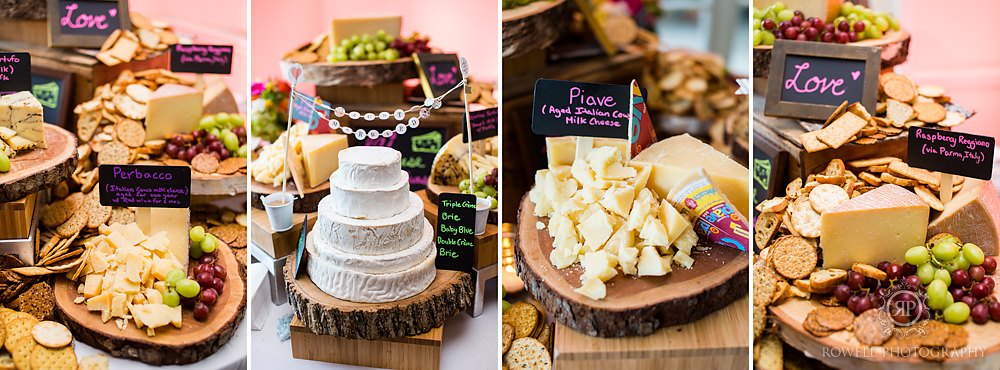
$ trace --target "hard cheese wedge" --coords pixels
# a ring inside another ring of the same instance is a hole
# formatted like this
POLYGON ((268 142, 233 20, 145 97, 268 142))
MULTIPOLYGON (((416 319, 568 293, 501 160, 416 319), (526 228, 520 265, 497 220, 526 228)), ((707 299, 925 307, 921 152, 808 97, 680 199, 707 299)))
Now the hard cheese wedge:
POLYGON ((0 96, 0 127, 9 128, 16 133, 15 137, 21 137, 30 147, 45 148, 46 144, 43 129, 43 120, 42 107, 39 101, 30 92, 24 91, 9 95, 0 96))
POLYGON ((685 134, 668 138, 656 143, 639 153, 634 159, 635 161, 646 162, 653 166, 653 170, 647 186, 661 196, 665 196, 679 181, 700 167, 705 169, 711 179, 744 217, 749 214, 749 197, 748 193, 749 183, 749 175, 747 169, 710 146, 689 135, 685 134))
MULTIPOLYGON (((566 136, 564 137, 548 137, 545 139, 548 164, 549 168, 560 166, 569 166, 573 164, 575 158, 577 137, 573 136, 566 136)), ((613 146, 618 148, 621 153, 626 153, 629 148, 626 140, 622 139, 598 138, 593 138, 593 147, 596 148, 604 146, 613 146)))
POLYGON ((339 152, 348 147, 348 140, 346 135, 338 134, 321 134, 317 135, 307 135, 301 139, 301 152, 305 169, 306 179, 310 188, 315 187, 328 180, 332 173, 337 170, 339 161, 338 156, 339 152))
POLYGON ((186 208, 152 208, 142 207, 137 209, 136 214, 136 222, 138 226, 145 234, 150 235, 163 231, 166 237, 169 241, 167 248, 176 259, 187 269, 189 254, 190 211, 186 208))
POLYGON ((219 78, 206 79, 206 85, 203 98, 203 114, 228 113, 238 113, 239 111, 235 98, 225 81, 219 78))
POLYGON ((199 90, 186 86, 174 84, 165 84, 152 93, 149 99, 145 124, 147 132, 145 136, 149 139, 162 139, 172 134, 191 131, 197 128, 203 113, 203 93, 199 90))
POLYGON ((954 235, 966 243, 973 243, 979 246, 986 255, 996 255, 1000 249, 1000 196, 990 181, 967 178, 962 190, 946 205, 944 211, 932 220, 928 228, 928 234, 949 233, 954 235))
POLYGON ((837 207, 822 214, 820 244, 823 253, 824 267, 849 269, 854 262, 875 264, 881 261, 900 262, 905 254, 906 250, 914 246, 923 245, 926 239, 929 213, 929 206, 910 190, 890 184, 881 186, 846 202, 837 207))
POLYGON ((383 31, 392 38, 400 35, 401 25, 402 20, 401 16, 391 16, 389 17, 355 18, 349 19, 333 19, 331 25, 331 46, 338 46, 343 39, 356 35, 368 34, 374 36, 379 30, 383 31))

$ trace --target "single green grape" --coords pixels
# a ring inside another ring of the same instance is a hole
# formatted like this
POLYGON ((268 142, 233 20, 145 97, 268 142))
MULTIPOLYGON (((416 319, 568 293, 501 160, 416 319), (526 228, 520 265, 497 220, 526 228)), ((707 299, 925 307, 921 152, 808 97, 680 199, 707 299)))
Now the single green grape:
POLYGON ((190 229, 189 234, 190 240, 193 242, 201 242, 205 237, 205 229, 201 226, 195 226, 190 229))
POLYGON ((959 256, 950 262, 956 265, 956 269, 951 269, 948 271, 952 272, 959 269, 963 270, 967 270, 971 265, 968 259, 963 254, 959 254, 959 256))
POLYGON ((952 324, 961 324, 967 321, 970 315, 970 308, 966 303, 962 302, 955 302, 945 308, 943 314, 945 321, 952 324))
POLYGON ((962 248, 962 254, 968 262, 972 265, 981 265, 984 261, 985 257, 984 253, 981 248, 976 245, 972 243, 965 243, 962 248))
POLYGON ((385 51, 386 56, 385 59, 389 61, 393 61, 399 58, 399 51, 395 49, 390 48, 385 51))
POLYGON ((960 254, 959 257, 953 260, 946 262, 945 261, 942 265, 943 269, 944 269, 950 273, 955 271, 961 269, 961 263, 960 259, 964 259, 963 258, 960 254))
POLYGON ((218 128, 212 127, 207 133, 217 137, 219 137, 220 133, 220 131, 218 128))
POLYGON ((490 185, 485 185, 482 187, 482 191, 487 194, 495 196, 497 193, 497 189, 490 185))
POLYGON ((496 209, 498 206, 498 202, 497 198, 493 197, 492 199, 491 197, 491 209, 496 209))
POLYGON ((926 290, 928 298, 942 298, 946 294, 950 294, 948 291, 948 285, 945 281, 934 279, 927 285, 926 290))
POLYGON ((762 36, 763 37, 762 42, 763 45, 773 45, 774 43, 775 37, 773 33, 769 32, 764 32, 762 36))
POLYGON ((875 18, 874 23, 880 32, 884 32, 888 30, 890 26, 889 22, 887 18, 883 16, 879 16, 875 18))
POLYGON ((844 16, 851 14, 854 10, 854 4, 850 2, 845 2, 841 5, 840 10, 840 14, 844 16))
POLYGON ((11 163, 9 157, 2 151, 0 151, 0 172, 5 173, 9 171, 10 171, 11 163))
POLYGON ((484 198, 484 199, 488 197, 489 196, 485 193, 481 191, 478 191, 473 194, 478 198, 484 198))
POLYGON ((469 189, 470 182, 469 179, 462 179, 459 184, 459 188, 465 190, 469 189))
MULTIPOLYGON (((753 32, 753 46, 760 46, 763 40, 762 31, 759 29, 754 29, 753 32)), ((760 26, 756 26, 754 27, 758 27, 760 26)))
POLYGON ((206 131, 216 125, 215 118, 215 117, 211 115, 207 115, 203 117, 202 117, 200 121, 199 122, 198 128, 206 131))
POLYGON ((919 266, 917 270, 917 275, 920 279, 922 284, 926 285, 931 283, 934 279, 934 276, 936 272, 936 268, 930 263, 926 263, 919 266))
POLYGON ((504 313, 512 306, 508 301, 504 300, 503 301, 502 312, 504 313))
POLYGON ((168 285, 174 286, 181 280, 185 278, 185 274, 183 270, 179 269, 175 269, 168 272, 165 277, 168 285))
POLYGON ((948 242, 942 242, 937 244, 931 249, 936 259, 941 262, 945 262, 949 261, 953 259, 958 255, 960 251, 959 247, 956 243, 948 242))
POLYGON ((938 269, 935 273, 935 277, 936 281, 940 281, 944 282, 945 286, 950 286, 951 282, 951 275, 949 271, 947 269, 941 268, 942 269, 938 269))
POLYGON ((221 136, 223 144, 228 151, 233 152, 239 149, 240 145, 238 136, 229 130, 228 129, 223 131, 221 136))
POLYGON ((200 249, 205 253, 211 253, 215 251, 217 247, 217 242, 213 236, 209 235, 200 243, 200 249))
POLYGON ((239 157, 245 158, 247 155, 247 150, 248 152, 247 145, 245 144, 241 146, 240 147, 236 152, 235 154, 238 158, 239 157))
POLYGON ((895 17, 889 17, 890 28, 894 31, 899 31, 901 27, 899 19, 895 17))
POLYGON ((916 246, 909 249, 905 252, 905 261, 915 266, 920 266, 930 261, 930 254, 927 248, 923 246, 916 246))
POLYGON ((786 9, 786 5, 783 2, 779 1, 772 4, 772 6, 774 11, 777 12, 786 9))
POLYGON ((484 185, 485 179, 485 174, 480 174, 475 177, 475 183, 477 187, 481 187, 484 185))
POLYGON ((202 257, 203 253, 203 252, 200 246, 200 243, 192 243, 192 244, 189 249, 189 255, 191 258, 198 259, 202 257))
POLYGON ((779 21, 787 21, 791 20, 794 16, 794 11, 789 9, 785 9, 778 12, 777 17, 779 21))
POLYGON ((163 303, 170 307, 177 307, 180 303, 180 297, 175 289, 168 289, 163 295, 163 303))
POLYGON ((385 42, 381 41, 376 41, 374 45, 374 48, 375 50, 380 52, 386 50, 387 46, 387 45, 385 42))
POLYGON ((185 278, 177 282, 175 289, 182 296, 186 298, 191 298, 195 297, 199 294, 200 290, 200 285, 194 280, 185 278))

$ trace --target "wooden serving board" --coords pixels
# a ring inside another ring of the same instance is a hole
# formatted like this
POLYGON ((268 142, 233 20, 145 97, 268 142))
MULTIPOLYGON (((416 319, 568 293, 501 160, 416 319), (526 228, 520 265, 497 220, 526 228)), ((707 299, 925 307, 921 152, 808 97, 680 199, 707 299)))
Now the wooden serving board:
MULTIPOLYGON (((318 211, 318 205, 322 198, 329 194, 330 185, 329 181, 323 183, 316 187, 303 190, 304 197, 300 198, 296 185, 292 180, 287 183, 287 191, 295 196, 293 207, 293 213, 312 213, 318 211)), ((251 205, 255 208, 265 210, 261 197, 279 192, 281 188, 258 182, 250 179, 251 205)))
POLYGON ((748 354, 749 341, 744 329, 749 326, 748 299, 742 298, 715 312, 695 322, 663 328, 647 336, 620 338, 600 338, 590 337, 562 325, 556 325, 554 348, 554 367, 561 370, 614 369, 619 368, 641 370, 668 369, 746 369, 749 363, 748 354))
POLYGON ((203 174, 192 169, 191 188, 191 195, 196 196, 231 196, 239 194, 245 194, 247 190, 247 175, 239 172, 230 175, 212 174, 203 174))
POLYGON ((57 278, 54 288, 58 317, 71 331, 76 339, 96 348, 106 351, 114 357, 135 359, 151 365, 186 364, 196 362, 213 354, 231 339, 244 317, 246 304, 246 285, 237 271, 239 267, 233 252, 228 246, 220 245, 216 253, 227 273, 224 289, 206 322, 195 321, 191 310, 183 310, 183 326, 180 330, 171 326, 158 328, 154 337, 147 336, 145 329, 139 329, 132 323, 124 330, 117 329, 113 319, 103 324, 99 312, 89 312, 84 304, 77 304, 72 301, 78 297, 77 284, 63 277, 57 278))
POLYGON ((464 311, 472 304, 474 291, 471 276, 463 271, 438 270, 435 278, 427 289, 415 296, 394 302, 380 303, 360 303, 338 299, 327 294, 314 284, 305 270, 297 279, 293 275, 296 258, 294 253, 289 256, 283 271, 290 305, 304 326, 314 333, 352 339, 381 339, 413 336, 424 333, 443 325, 446 320, 464 311))
POLYGON ((519 209, 517 238, 515 242, 515 261, 518 273, 528 290, 558 322, 590 336, 613 337, 648 335, 662 327, 693 322, 745 296, 748 289, 749 269, 749 257, 747 253, 719 245, 698 244, 708 250, 693 255, 695 262, 691 269, 676 267, 667 276, 635 278, 619 274, 607 282, 607 297, 602 300, 594 300, 573 291, 579 286, 583 269, 576 265, 559 271, 548 261, 553 241, 546 229, 539 230, 535 223, 549 219, 534 217, 534 204, 524 195, 519 209))
MULTIPOLYGON (((438 201, 438 196, 442 193, 461 193, 461 190, 456 186, 451 186, 435 184, 429 182, 426 187, 426 197, 430 203, 437 205, 438 201)), ((490 209, 487 222, 494 225, 498 224, 498 209, 490 209)))
POLYGON ((954 356, 941 363, 927 362, 914 355, 907 357, 895 356, 886 352, 880 347, 870 347, 859 343, 851 332, 839 331, 827 337, 815 337, 803 328, 802 323, 810 311, 822 305, 807 300, 799 299, 790 299, 780 305, 770 307, 773 321, 777 323, 781 337, 788 344, 829 366, 845 369, 877 369, 881 370, 926 369, 1000 369, 1000 323, 989 322, 983 326, 968 322, 964 326, 968 333, 968 345, 954 356))
POLYGON ((565 0, 553 0, 549 1, 536 1, 526 5, 502 11, 502 34, 503 58, 514 57, 530 52, 547 48, 561 36, 563 28, 568 24, 569 12, 565 0))
MULTIPOLYGON (((911 37, 909 33, 905 30, 901 29, 900 31, 891 31, 884 34, 882 38, 876 39, 869 39, 847 44, 854 46, 876 46, 881 48, 881 69, 887 69, 903 63, 907 59, 911 37)), ((763 45, 761 46, 753 47, 753 77, 758 78, 767 78, 769 73, 770 57, 773 46, 769 45, 763 45)))
POLYGON ((427 332, 413 336, 378 340, 352 339, 312 333, 296 316, 290 324, 292 357, 311 360, 378 368, 389 368, 403 370, 438 369, 440 364, 441 345, 443 333, 443 327, 434 328, 427 332))
MULTIPOLYGON (((324 62, 301 64, 303 71, 300 81, 321 86, 339 85, 358 86, 373 86, 393 82, 401 82, 407 79, 417 77, 416 65, 411 57, 403 57, 393 61, 349 61, 333 63, 324 62)), ((282 60, 280 66, 283 76, 289 76, 289 71, 294 62, 282 60)))
POLYGON ((8 202, 23 198, 29 194, 47 189, 67 179, 76 168, 78 160, 76 135, 58 126, 46 123, 43 128, 46 140, 47 148, 19 152, 11 161, 11 169, 5 173, 0 173, 0 203, 8 202))

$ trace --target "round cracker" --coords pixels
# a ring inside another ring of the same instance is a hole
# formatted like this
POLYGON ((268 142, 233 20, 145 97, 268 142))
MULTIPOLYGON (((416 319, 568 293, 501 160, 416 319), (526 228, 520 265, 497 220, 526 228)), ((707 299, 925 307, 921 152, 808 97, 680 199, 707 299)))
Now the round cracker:
POLYGON ((550 354, 543 344, 535 338, 517 338, 511 345, 511 347, 504 356, 504 360, 511 370, 525 369, 523 370, 547 369, 551 369, 551 361, 550 354))
POLYGON ((129 147, 120 141, 115 140, 104 145, 98 155, 98 164, 129 164, 130 151, 129 147))
POLYGON ((137 148, 144 145, 146 137, 146 133, 142 124, 137 121, 129 119, 124 119, 114 126, 116 138, 130 148, 137 148))
POLYGON ((135 101, 143 104, 147 103, 152 92, 148 87, 141 84, 136 83, 127 86, 125 90, 127 95, 135 101))
POLYGON ((810 274, 815 268, 818 262, 818 257, 816 248, 805 239, 801 237, 791 236, 784 236, 773 243, 771 253, 772 259, 775 271, 782 276, 789 279, 799 279, 804 278, 810 274))
POLYGON ((534 305, 524 302, 517 302, 506 313, 510 318, 509 323, 515 327, 515 338, 529 337, 534 332, 540 321, 540 313, 534 305))
POLYGON ((812 238, 819 237, 821 232, 821 214, 816 211, 811 205, 810 196, 807 196, 799 198, 790 205, 789 213, 791 213, 790 218, 794 227, 802 236, 812 238))
POLYGON ((913 105, 913 109, 917 112, 917 120, 928 123, 936 123, 946 119, 946 110, 942 105, 935 102, 921 102, 913 105))
POLYGON ((219 169, 220 163, 218 159, 215 155, 208 153, 200 153, 194 157, 191 161, 191 167, 195 170, 202 173, 209 174, 213 174, 219 169))
POLYGON ((69 346, 57 349, 48 348, 36 345, 31 352, 30 357, 31 370, 74 370, 78 368, 77 358, 74 349, 69 346))
POLYGON ((31 363, 30 359, 34 348, 38 346, 30 336, 23 336, 11 341, 6 342, 5 346, 11 354, 12 357, 15 364, 18 369, 31 369, 30 363, 31 363))
POLYGON ((956 126, 964 122, 966 119, 965 115, 959 112, 949 111, 945 114, 945 119, 936 123, 940 126, 945 127, 951 127, 956 126))
POLYGON ((509 349, 514 339, 515 332, 514 326, 506 323, 502 324, 502 341, 503 345, 502 349, 502 353, 506 353, 509 349))
POLYGON ((816 309, 811 313, 815 315, 818 324, 830 330, 837 331, 845 329, 853 323, 855 316, 848 308, 840 306, 836 307, 821 307, 816 309))
POLYGON ((808 199, 811 206, 814 210, 820 214, 835 208, 844 202, 850 199, 849 194, 841 187, 831 184, 820 184, 810 191, 808 199))
POLYGON ((72 333, 63 325, 54 321, 43 321, 34 325, 31 329, 31 335, 37 343, 49 348, 59 348, 69 345, 72 341, 72 333))
POLYGON ((48 228, 53 228, 66 222, 80 207, 85 201, 83 193, 73 193, 65 199, 55 202, 47 206, 45 212, 42 214, 41 221, 44 226, 48 228))
POLYGON ((855 318, 853 325, 855 337, 863 344, 871 346, 879 346, 886 342, 893 334, 893 322, 891 317, 885 312, 878 309, 870 309, 855 318))
POLYGON ((15 342, 18 338, 26 336, 30 338, 32 327, 39 321, 31 315, 25 314, 26 316, 17 317, 6 324, 5 342, 15 342))

